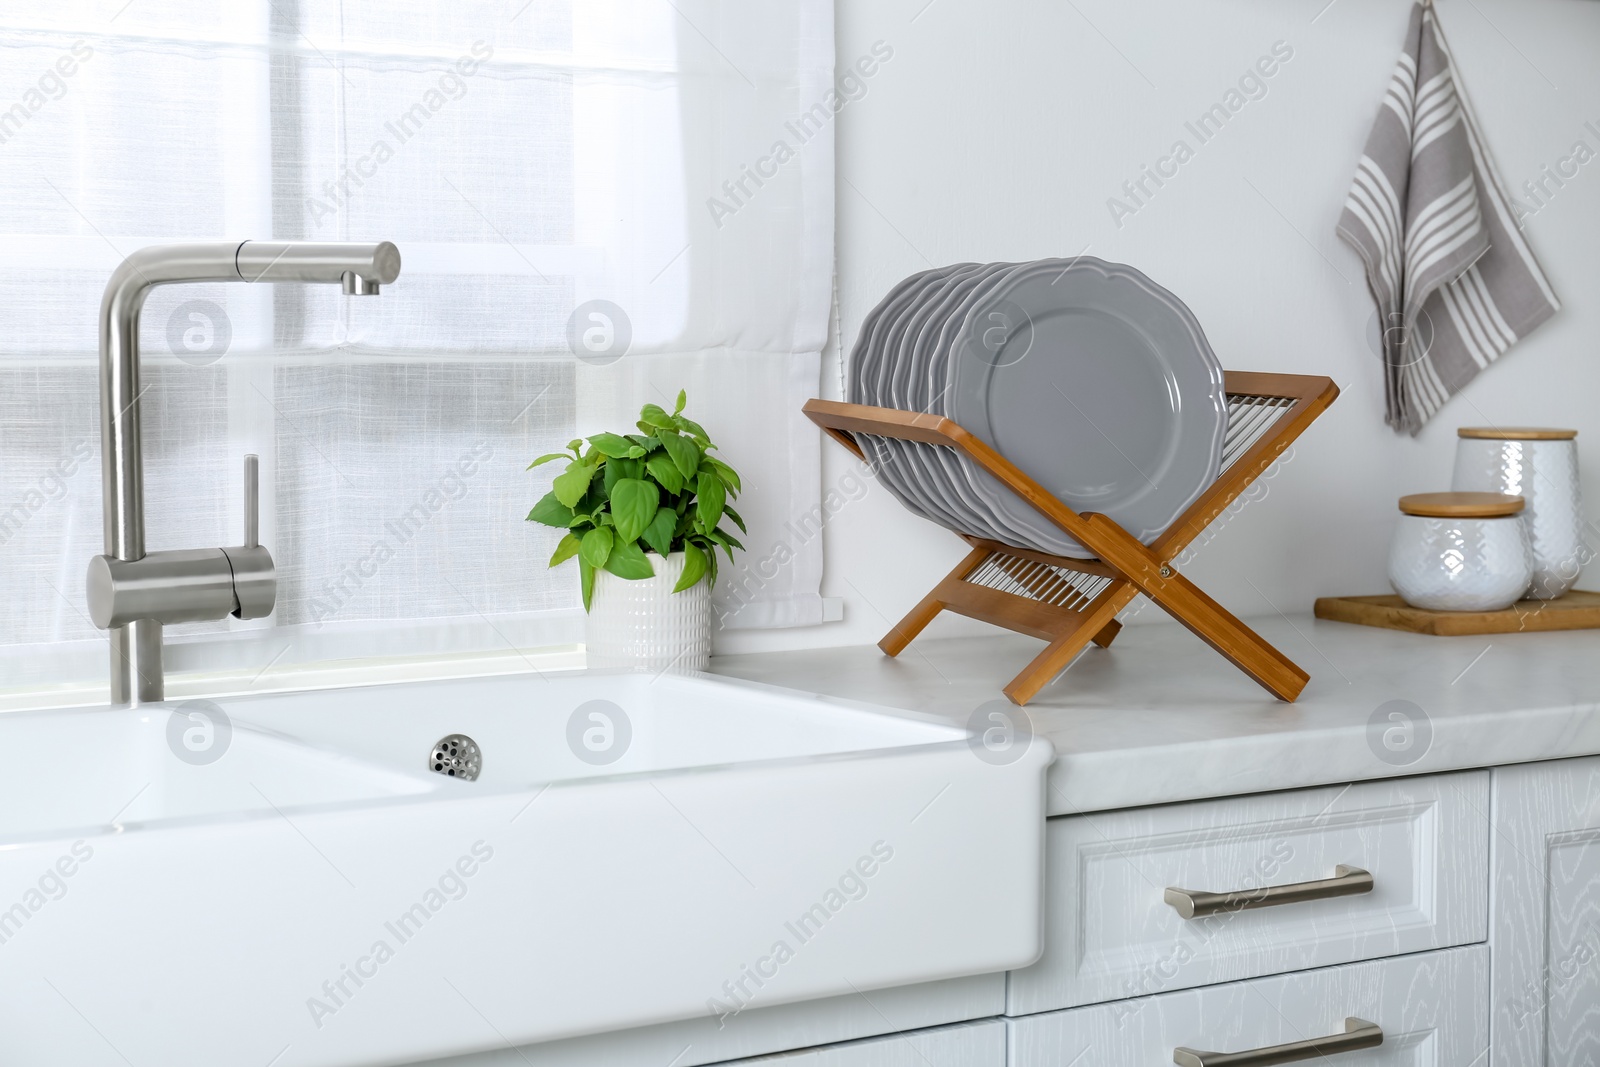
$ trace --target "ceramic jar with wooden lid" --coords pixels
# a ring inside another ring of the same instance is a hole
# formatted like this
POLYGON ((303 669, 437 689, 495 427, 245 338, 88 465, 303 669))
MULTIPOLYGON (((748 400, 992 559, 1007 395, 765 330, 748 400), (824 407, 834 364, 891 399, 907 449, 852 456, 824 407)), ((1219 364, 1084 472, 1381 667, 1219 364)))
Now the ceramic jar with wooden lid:
POLYGON ((1524 595, 1533 577, 1533 564, 1527 532, 1520 515, 1524 508, 1523 498, 1495 493, 1455 492, 1412 495, 1400 498, 1401 517, 1390 548, 1389 581, 1403 600, 1413 607, 1442 611, 1497 611, 1508 607, 1524 595))
POLYGON ((1551 600, 1564 594, 1574 585, 1587 558, 1575 441, 1576 430, 1525 428, 1459 428, 1452 489, 1520 495, 1527 502, 1523 516, 1535 565, 1528 597, 1551 600))

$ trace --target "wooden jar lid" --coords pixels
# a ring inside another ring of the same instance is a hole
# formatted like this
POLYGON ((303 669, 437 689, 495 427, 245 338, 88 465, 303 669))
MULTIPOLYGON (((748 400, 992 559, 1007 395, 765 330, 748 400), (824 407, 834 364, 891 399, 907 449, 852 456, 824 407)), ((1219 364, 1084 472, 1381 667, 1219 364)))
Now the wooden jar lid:
POLYGON ((1405 514, 1414 516, 1452 518, 1495 518, 1516 515, 1525 508, 1524 497, 1505 494, 1482 492, 1437 492, 1407 495, 1399 499, 1399 508, 1405 514))
POLYGON ((1508 427, 1463 427, 1458 429, 1458 437, 1466 439, 1511 440, 1572 440, 1578 435, 1576 430, 1552 428, 1508 427))

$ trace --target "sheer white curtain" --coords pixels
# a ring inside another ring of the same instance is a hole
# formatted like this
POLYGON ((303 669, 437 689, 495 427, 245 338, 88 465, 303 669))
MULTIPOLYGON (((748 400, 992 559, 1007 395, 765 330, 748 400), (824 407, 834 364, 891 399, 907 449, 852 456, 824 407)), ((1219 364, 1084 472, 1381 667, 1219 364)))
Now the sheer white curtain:
POLYGON ((280 565, 279 608, 270 620, 171 627, 169 668, 262 668, 305 660, 549 645, 582 639, 574 573, 544 567, 557 533, 521 520, 554 471, 524 472, 527 461, 581 433, 628 425, 640 404, 689 390, 691 409, 745 476, 749 551, 718 588, 724 626, 791 625, 819 621, 820 539, 806 534, 819 492, 817 444, 797 411, 815 386, 827 321, 832 232, 831 5, 825 0, 748 4, 710 0, 164 0, 160 3, 63 1, 0 12, 0 548, 0 687, 80 681, 104 672, 104 641, 83 612, 83 569, 100 544, 96 314, 105 277, 127 252, 150 243, 210 239, 394 240, 405 258, 401 279, 377 298, 351 299, 325 287, 184 286, 155 289, 142 318, 148 543, 161 549, 237 543, 243 453, 262 455, 263 538, 280 565))

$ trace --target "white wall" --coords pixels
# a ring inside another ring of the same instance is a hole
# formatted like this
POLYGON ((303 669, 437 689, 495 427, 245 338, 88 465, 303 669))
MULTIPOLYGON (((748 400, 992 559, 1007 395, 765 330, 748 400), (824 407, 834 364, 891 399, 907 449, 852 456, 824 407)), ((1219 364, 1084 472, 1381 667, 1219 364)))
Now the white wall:
MULTIPOLYGON (((895 52, 837 119, 839 328, 847 352, 865 315, 895 280, 932 264, 1090 254, 1136 265, 1191 305, 1226 368, 1331 374, 1344 394, 1303 438, 1266 498, 1245 509, 1187 570, 1191 577, 1239 615, 1308 611, 1316 595, 1387 592, 1384 563, 1399 494, 1448 488, 1456 426, 1467 424, 1576 426, 1592 514, 1600 514, 1600 363, 1595 336, 1600 332, 1600 160, 1588 164, 1525 225, 1565 309, 1471 384, 1413 441, 1383 426, 1381 365, 1364 334, 1373 311, 1357 258, 1333 233, 1355 165, 1398 52, 1410 6, 1403 0, 1140 0, 840 0, 836 36, 840 71, 884 40, 895 52), (1115 224, 1105 202, 1186 133, 1183 124, 1205 110, 1280 39, 1294 49, 1261 98, 1250 103, 1135 215, 1115 224)), ((1437 0, 1440 17, 1505 182, 1514 189, 1569 153, 1578 139, 1599 152, 1600 76, 1600 3, 1593 0, 1437 0)), ((963 552, 956 537, 905 512, 886 490, 873 484, 840 511, 825 532, 825 594, 846 599, 846 621, 805 630, 723 636, 722 651, 874 642, 963 552)), ((824 490, 847 485, 860 468, 830 443, 825 451, 824 490)), ((825 361, 823 395, 839 395, 838 352, 825 361)), ((975 626, 946 616, 939 633, 975 626)), ((1147 607, 1139 622, 1166 618, 1147 607)))

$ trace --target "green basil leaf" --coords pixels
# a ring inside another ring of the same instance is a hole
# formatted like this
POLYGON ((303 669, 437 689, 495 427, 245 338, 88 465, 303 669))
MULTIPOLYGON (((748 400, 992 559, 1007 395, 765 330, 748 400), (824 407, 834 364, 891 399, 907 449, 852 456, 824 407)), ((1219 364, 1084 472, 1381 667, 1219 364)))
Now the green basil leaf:
POLYGON ((639 580, 654 576, 653 567, 637 543, 620 543, 614 546, 604 568, 616 576, 628 580, 639 580))
POLYGON ((676 426, 681 430, 688 433, 699 441, 703 447, 715 447, 710 444, 709 436, 701 425, 685 416, 675 415, 676 426))
POLYGON ((697 516, 706 531, 714 531, 720 519, 726 503, 726 494, 724 485, 715 473, 707 472, 699 475, 696 485, 696 496, 697 516))
POLYGON ((552 453, 541 456, 528 465, 527 469, 532 469, 545 463, 557 460, 566 460, 570 462, 572 457, 565 453, 552 453))
POLYGON ((603 483, 606 494, 609 495, 617 482, 623 479, 637 479, 643 477, 644 469, 644 464, 642 460, 625 458, 609 459, 605 466, 603 483))
POLYGON ((647 471, 668 492, 674 494, 681 492, 685 484, 685 479, 670 455, 663 451, 650 455, 645 462, 647 471))
POLYGON ((595 573, 595 568, 580 557, 579 563, 582 599, 585 611, 589 611, 591 607, 595 573))
POLYGON ((574 534, 569 532, 563 536, 549 562, 549 567, 554 567, 576 555, 579 551, 580 539, 574 534))
POLYGON ((684 548, 685 558, 684 569, 680 578, 674 587, 673 592, 683 591, 692 587, 706 574, 708 567, 705 554, 693 544, 686 544, 684 548))
POLYGON ((609 528, 601 526, 590 530, 581 539, 580 554, 583 561, 594 567, 601 567, 605 565, 612 551, 614 539, 613 531, 609 528))
POLYGON ((610 458, 625 457, 632 446, 623 436, 607 432, 594 435, 588 439, 590 443, 596 450, 610 458))
POLYGON ((552 491, 540 499, 528 514, 527 520, 541 523, 545 525, 561 528, 567 527, 573 520, 574 514, 572 509, 557 499, 556 493, 552 491))
POLYGON ((684 409, 687 401, 686 390, 681 389, 677 398, 673 414, 679 416, 684 409))
POLYGON ((660 441, 653 436, 641 434, 627 434, 627 439, 645 450, 647 454, 655 451, 661 447, 660 441))
POLYGON ((652 549, 663 557, 669 556, 678 516, 671 508, 658 508, 655 516, 641 535, 641 539, 652 549))
POLYGON ((733 562, 733 548, 743 550, 744 546, 735 538, 719 529, 714 529, 708 535, 712 542, 722 546, 729 559, 730 563, 733 562))
POLYGON ((742 485, 738 474, 729 465, 718 459, 709 456, 705 458, 710 466, 733 491, 735 496, 742 491, 742 485))
POLYGON ((595 472, 595 467, 583 461, 575 461, 570 464, 565 472, 554 479, 552 489, 557 500, 568 508, 573 508, 583 499, 595 472))
POLYGON ((739 514, 730 506, 724 506, 724 513, 731 518, 741 531, 748 534, 746 525, 739 514))
POLYGON ((647 404, 642 407, 639 421, 643 425, 661 429, 670 429, 674 427, 673 417, 665 412, 660 406, 653 404, 647 404))
POLYGON ((625 478, 617 481, 611 489, 611 514, 619 536, 623 542, 634 542, 654 519, 658 508, 660 495, 658 487, 652 482, 633 478, 625 478))
POLYGON ((686 481, 694 478, 700 466, 700 450, 693 440, 673 432, 664 432, 660 436, 663 445, 686 481))

